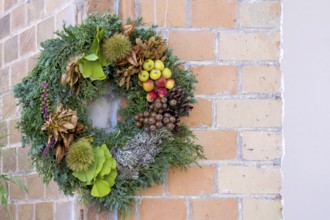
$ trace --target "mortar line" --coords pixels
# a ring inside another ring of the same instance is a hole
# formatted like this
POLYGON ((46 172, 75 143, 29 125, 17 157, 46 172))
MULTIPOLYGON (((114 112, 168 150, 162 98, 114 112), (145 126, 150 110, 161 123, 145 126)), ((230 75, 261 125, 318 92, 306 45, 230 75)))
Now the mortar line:
POLYGON ((187 28, 191 28, 192 26, 192 10, 191 6, 192 8, 191 0, 186 0, 186 26, 187 28))
POLYGON ((240 94, 236 95, 224 94, 206 95, 195 95, 196 98, 201 99, 206 99, 227 100, 267 100, 265 99, 274 100, 282 100, 281 93, 268 93, 270 94, 262 93, 248 93, 244 94, 240 94))
POLYGON ((139 199, 138 197, 135 201, 135 216, 136 220, 140 220, 140 209, 142 200, 140 196, 139 199))
POLYGON ((243 161, 243 149, 242 136, 241 131, 238 131, 236 134, 236 138, 237 144, 236 149, 237 155, 237 159, 243 161))
POLYGON ((140 15, 140 4, 139 0, 135 0, 134 3, 134 9, 135 7, 134 11, 135 19, 137 19, 140 15))
POLYGON ((237 66, 237 77, 238 81, 237 79, 238 94, 241 94, 239 95, 243 94, 243 81, 242 77, 243 79, 242 70, 242 65, 238 65, 240 66, 237 66))
POLYGON ((281 198, 281 196, 279 193, 267 194, 257 194, 253 193, 249 194, 237 193, 238 194, 232 193, 217 193, 215 194, 209 194, 201 195, 195 196, 197 195, 189 196, 180 196, 176 195, 168 196, 141 196, 140 200, 141 199, 173 199, 177 200, 188 199, 194 200, 192 199, 226 199, 230 198, 237 199, 256 199, 273 200, 277 200, 281 198))
POLYGON ((268 160, 270 161, 262 160, 201 160, 197 161, 198 165, 203 166, 218 165, 220 169, 220 166, 242 166, 247 167, 266 168, 272 168, 270 167, 278 168, 281 166, 277 165, 277 160, 275 159, 273 160, 268 160))
POLYGON ((263 33, 267 34, 276 33, 280 31, 280 28, 276 27, 263 28, 259 28, 249 27, 237 29, 238 28, 218 28, 198 27, 187 27, 189 28, 183 27, 157 27, 157 30, 162 30, 167 29, 171 31, 172 32, 216 32, 243 33, 263 33))
POLYGON ((186 198, 185 203, 186 201, 186 210, 187 218, 185 219, 190 220, 192 219, 192 209, 191 205, 192 206, 191 204, 192 202, 190 198, 186 198))
POLYGON ((242 2, 241 0, 238 0, 236 6, 236 28, 239 30, 241 30, 241 26, 240 11, 242 10, 240 10, 242 2))
POLYGON ((244 199, 240 198, 238 200, 238 217, 237 215, 238 219, 239 220, 243 220, 243 200, 244 199))
POLYGON ((114 2, 115 6, 115 13, 118 17, 119 15, 119 1, 121 0, 115 0, 115 4, 114 2))
POLYGON ((217 164, 216 163, 214 167, 215 167, 214 173, 215 171, 214 176, 214 185, 215 183, 214 187, 215 193, 217 193, 218 195, 219 191, 219 185, 218 181, 219 177, 218 172, 219 174, 219 165, 217 164))
POLYGON ((214 128, 216 128, 218 125, 217 109, 218 107, 217 108, 217 103, 216 99, 212 99, 212 125, 210 125, 214 128))
POLYGON ((215 32, 214 35, 215 39, 214 50, 214 55, 215 61, 218 61, 220 57, 219 58, 220 54, 219 56, 220 53, 219 48, 220 34, 219 32, 215 32))

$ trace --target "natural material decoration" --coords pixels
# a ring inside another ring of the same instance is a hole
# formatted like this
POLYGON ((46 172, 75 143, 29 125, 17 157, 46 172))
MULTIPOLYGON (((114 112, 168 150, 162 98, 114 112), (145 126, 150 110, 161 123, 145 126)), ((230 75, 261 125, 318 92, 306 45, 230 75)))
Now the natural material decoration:
POLYGON ((203 158, 203 148, 194 143, 194 134, 180 121, 181 117, 188 116, 193 107, 195 100, 193 92, 196 80, 191 71, 180 68, 181 63, 168 47, 166 41, 155 31, 155 27, 144 27, 141 19, 134 21, 129 20, 125 23, 116 16, 107 14, 102 17, 95 15, 89 16, 82 24, 75 26, 64 26, 63 31, 56 33, 58 37, 42 43, 43 50, 34 68, 14 89, 15 97, 19 100, 22 111, 19 126, 23 134, 23 144, 31 146, 30 155, 38 173, 42 175, 46 183, 53 179, 66 195, 79 194, 83 202, 91 202, 101 210, 117 210, 124 215, 129 214, 136 194, 140 189, 164 182, 168 168, 174 166, 185 168, 203 158), (120 120, 111 132, 94 126, 88 115, 87 103, 103 95, 107 84, 111 84, 112 91, 115 98, 127 98, 127 105, 119 110, 120 120))

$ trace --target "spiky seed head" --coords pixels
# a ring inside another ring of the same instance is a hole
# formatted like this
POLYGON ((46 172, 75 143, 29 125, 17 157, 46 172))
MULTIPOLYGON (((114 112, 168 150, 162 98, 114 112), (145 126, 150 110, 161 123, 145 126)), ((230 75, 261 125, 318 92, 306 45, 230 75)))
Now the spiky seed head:
POLYGON ((124 58, 130 53, 131 49, 131 43, 128 37, 122 34, 114 34, 113 36, 109 38, 104 40, 102 47, 103 54, 108 61, 112 63, 122 59, 124 58))
POLYGON ((74 171, 78 172, 82 171, 86 171, 92 164, 94 161, 94 157, 93 148, 89 141, 83 140, 79 140, 71 145, 69 149, 66 157, 66 161, 69 168, 74 171))

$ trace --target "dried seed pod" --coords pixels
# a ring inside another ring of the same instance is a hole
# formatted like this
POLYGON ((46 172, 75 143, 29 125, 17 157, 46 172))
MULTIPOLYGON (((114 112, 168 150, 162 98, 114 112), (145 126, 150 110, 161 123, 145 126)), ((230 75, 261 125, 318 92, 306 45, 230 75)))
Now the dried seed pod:
POLYGON ((145 118, 149 117, 150 113, 147 111, 146 110, 143 114, 143 115, 145 118))
POLYGON ((140 122, 136 122, 136 126, 139 128, 142 128, 143 124, 140 122))

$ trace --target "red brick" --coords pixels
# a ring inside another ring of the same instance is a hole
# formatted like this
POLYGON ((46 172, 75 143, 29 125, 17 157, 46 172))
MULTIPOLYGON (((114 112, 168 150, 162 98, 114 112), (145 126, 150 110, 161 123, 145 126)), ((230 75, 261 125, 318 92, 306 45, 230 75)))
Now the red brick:
POLYGON ((55 0, 57 1, 51 0, 45 0, 46 8, 48 14, 51 14, 52 13, 58 9, 62 7, 63 7, 66 2, 66 0, 55 0))
POLYGON ((235 159, 236 155, 236 133, 231 131, 204 131, 198 130, 200 131, 194 131, 195 135, 196 135, 197 139, 196 143, 199 144, 204 147, 205 153, 206 158, 209 160, 222 160, 235 159))
POLYGON ((18 169, 21 171, 27 170, 31 170, 32 168, 32 161, 31 161, 29 156, 28 153, 30 149, 30 147, 28 146, 18 148, 18 169))
POLYGON ((27 176, 27 180, 28 196, 29 199, 39 199, 44 198, 44 185, 42 179, 37 175, 29 175, 31 176, 27 176))
MULTIPOLYGON (((26 193, 24 189, 18 184, 12 182, 11 184, 10 182, 10 199, 13 200, 21 200, 19 201, 25 200, 26 196, 26 193)), ((21 183, 25 185, 25 177, 21 176, 15 178, 17 178, 17 180, 21 181, 21 183)))
POLYGON ((63 29, 63 26, 64 22, 67 26, 70 25, 74 25, 75 23, 75 9, 73 5, 67 7, 61 11, 56 15, 56 30, 60 30, 59 31, 63 29))
POLYGON ((28 70, 27 69, 28 63, 26 59, 22 60, 23 59, 20 59, 13 64, 11 68, 11 87, 12 87, 21 82, 23 78, 27 75, 28 70))
MULTIPOLYGON (((124 1, 120 1, 119 10, 119 15, 123 20, 124 21, 128 18, 134 19, 135 17, 135 12, 134 14, 135 6, 135 0, 126 0, 124 1)), ((142 3, 141 1, 140 3, 142 3)))
POLYGON ((193 67, 192 70, 196 75, 198 82, 196 85, 196 94, 214 95, 215 94, 237 94, 237 68, 233 66, 199 66, 197 67, 193 67))
POLYGON ((191 14, 192 18, 192 27, 215 27, 217 28, 222 27, 236 27, 236 1, 230 0, 214 0, 210 1, 200 0, 192 0, 191 3, 192 10, 191 14))
POLYGON ((16 148, 12 148, 8 149, 3 149, 1 153, 2 153, 2 159, 3 167, 2 169, 4 173, 12 172, 16 172, 16 160, 17 162, 16 155, 16 148))
POLYGON ((163 195, 164 186, 162 185, 155 185, 151 187, 149 187, 147 188, 142 190, 139 194, 146 196, 152 196, 159 195, 163 195))
POLYGON ((168 179, 168 190, 170 194, 175 195, 201 195, 210 194, 214 193, 215 188, 214 183, 214 175, 215 171, 213 166, 206 166, 200 167, 196 166, 192 166, 185 170, 181 170, 178 168, 173 168, 169 170, 168 179))
POLYGON ((64 196, 64 195, 60 190, 57 184, 57 183, 52 180, 51 180, 47 186, 46 184, 46 198, 56 199, 59 198, 63 198, 64 196))
POLYGON ((194 108, 193 109, 190 113, 189 117, 183 117, 181 121, 185 124, 190 127, 201 126, 211 126, 212 124, 212 105, 211 101, 204 99, 198 99, 196 104, 194 104, 194 108))
POLYGON ((161 27, 186 27, 186 16, 187 18, 186 9, 186 0, 169 0, 165 1, 161 0, 156 1, 152 0, 140 0, 140 13, 143 18, 147 24, 156 24, 161 27))
POLYGON ((18 219, 21 220, 33 220, 34 218, 34 205, 32 204, 20 204, 22 205, 18 205, 18 219))
POLYGON ((211 32, 169 32, 169 47, 173 48, 174 54, 178 56, 180 59, 185 60, 197 61, 204 60, 214 60, 214 34, 211 32))
POLYGON ((2 112, 5 118, 8 118, 16 114, 16 103, 15 99, 13 95, 13 93, 11 93, 4 95, 2 98, 2 103, 3 105, 2 112))
POLYGON ((236 200, 234 199, 193 199, 192 202, 192 220, 237 220, 238 216, 238 205, 236 200))
POLYGON ((11 120, 9 126, 9 138, 10 144, 15 144, 21 142, 22 135, 21 134, 17 128, 17 124, 18 120, 11 120))
POLYGON ((51 202, 40 202, 42 203, 37 203, 35 209, 36 220, 53 220, 53 212, 54 214, 53 203, 51 202))
POLYGON ((141 205, 140 215, 140 219, 147 220, 186 220, 186 212, 187 214, 186 208, 185 201, 181 199, 143 199, 141 205))
POLYGON ((10 219, 10 215, 12 218, 12 219, 16 219, 16 214, 17 206, 13 204, 11 204, 10 206, 9 204, 10 213, 6 212, 8 211, 6 210, 2 207, 0 205, 0 218, 1 220, 4 219, 10 219))
POLYGON ((115 0, 96 0, 98 1, 92 0, 88 0, 88 14, 93 13, 98 13, 101 15, 102 15, 106 12, 113 13, 115 12, 115 0))

